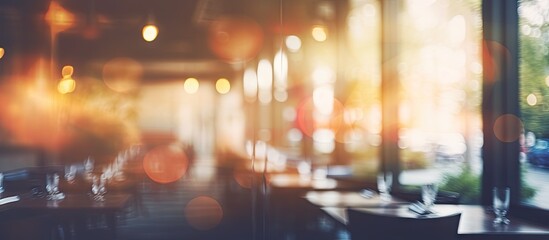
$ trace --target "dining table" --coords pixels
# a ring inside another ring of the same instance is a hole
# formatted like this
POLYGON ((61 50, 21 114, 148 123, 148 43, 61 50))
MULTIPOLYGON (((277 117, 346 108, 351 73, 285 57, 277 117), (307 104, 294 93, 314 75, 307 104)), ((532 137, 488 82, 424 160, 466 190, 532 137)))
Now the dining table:
POLYGON ((431 215, 419 214, 411 210, 410 206, 415 203, 404 201, 394 197, 388 200, 380 197, 378 193, 372 190, 365 189, 360 191, 309 191, 303 197, 308 203, 320 209, 324 213, 345 229, 348 223, 347 209, 351 208, 356 210, 401 217, 414 218, 447 215, 457 213, 461 213, 461 217, 457 231, 458 239, 473 240, 489 240, 493 239, 516 240, 543 240, 549 239, 549 225, 543 225, 525 220, 512 215, 508 216, 510 220, 510 224, 493 224, 495 216, 490 206, 461 204, 434 204, 431 215))
POLYGON ((133 196, 131 193, 120 192, 106 193, 100 201, 88 192, 71 192, 63 193, 64 197, 62 199, 52 200, 40 193, 23 191, 17 192, 4 192, 0 194, 0 220, 3 215, 9 216, 19 212, 24 213, 47 214, 52 216, 55 221, 55 225, 62 227, 63 233, 65 239, 71 239, 73 235, 77 239, 79 235, 85 234, 88 225, 91 219, 96 219, 96 222, 103 222, 107 230, 107 238, 112 239, 116 239, 116 233, 118 222, 118 217, 129 205, 133 196))

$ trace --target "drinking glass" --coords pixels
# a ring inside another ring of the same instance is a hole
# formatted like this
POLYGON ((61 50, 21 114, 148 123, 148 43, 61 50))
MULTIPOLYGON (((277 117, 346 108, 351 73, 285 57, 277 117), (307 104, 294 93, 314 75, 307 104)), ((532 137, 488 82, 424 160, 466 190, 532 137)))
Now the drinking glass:
POLYGON ((3 172, 2 174, 0 171, 0 193, 4 192, 3 182, 4 178, 3 172))
POLYGON ((92 183, 92 191, 93 199, 97 201, 104 201, 104 196, 106 193, 106 183, 107 179, 105 175, 103 174, 102 173, 100 177, 96 176, 93 176, 92 183))
POLYGON ((74 183, 76 175, 77 169, 75 165, 69 165, 65 166, 65 180, 69 183, 74 183))
POLYGON ((59 200, 64 198, 64 196, 59 190, 59 174, 55 173, 53 174, 47 174, 46 179, 46 189, 48 196, 46 197, 50 200, 59 200))
POLYGON ((434 205, 438 191, 438 187, 436 184, 432 183, 430 184, 426 184, 422 186, 421 197, 422 195, 422 200, 425 206, 425 210, 430 210, 433 205, 434 205))
POLYGON ((386 201, 391 200, 390 189, 391 191, 392 181, 392 173, 388 172, 382 172, 378 174, 377 179, 377 184, 378 190, 380 194, 381 199, 386 201))
POLYGON ((506 215, 508 211, 510 199, 510 189, 507 187, 503 188, 499 188, 495 187, 493 190, 493 209, 496 216, 496 217, 493 222, 496 224, 509 224, 510 220, 506 217, 506 215))
POLYGON ((92 173, 94 169, 94 159, 92 157, 88 157, 84 162, 84 166, 85 176, 87 180, 90 180, 92 177, 92 173))

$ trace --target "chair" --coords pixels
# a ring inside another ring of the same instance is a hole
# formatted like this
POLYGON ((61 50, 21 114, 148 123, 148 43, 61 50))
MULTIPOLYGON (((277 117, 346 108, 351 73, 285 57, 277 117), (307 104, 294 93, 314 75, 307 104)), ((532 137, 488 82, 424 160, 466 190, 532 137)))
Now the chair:
POLYGON ((367 210, 363 210, 347 208, 348 224, 348 229, 352 240, 428 240, 432 239, 441 240, 453 240, 457 239, 457 233, 459 222, 461 217, 461 213, 450 214, 452 215, 420 217, 416 218, 408 217, 402 217, 395 215, 387 215, 371 212, 367 210))

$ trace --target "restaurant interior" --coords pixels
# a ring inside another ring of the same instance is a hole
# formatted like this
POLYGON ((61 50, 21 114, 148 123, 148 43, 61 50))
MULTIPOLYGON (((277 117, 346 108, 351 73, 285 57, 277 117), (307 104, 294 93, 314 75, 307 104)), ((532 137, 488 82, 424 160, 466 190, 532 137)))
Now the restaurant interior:
POLYGON ((44 239, 48 240, 91 239, 145 240, 154 239, 273 239, 278 240, 331 239, 400 239, 549 239, 549 77, 549 0, 59 0, 1 0, 0 5, 0 239, 44 239))

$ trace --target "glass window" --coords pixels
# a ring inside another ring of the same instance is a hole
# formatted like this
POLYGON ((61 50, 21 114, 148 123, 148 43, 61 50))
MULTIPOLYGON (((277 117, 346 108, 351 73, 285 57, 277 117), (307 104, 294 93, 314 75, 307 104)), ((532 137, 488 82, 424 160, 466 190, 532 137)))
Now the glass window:
POLYGON ((528 205, 549 209, 549 187, 547 183, 549 179, 549 150, 548 146, 549 140, 549 126, 546 121, 549 117, 549 50, 548 46, 549 40, 549 2, 542 0, 522 0, 519 7, 520 53, 520 104, 522 120, 524 128, 524 135, 521 141, 521 201, 528 205))
POLYGON ((481 115, 482 83, 481 36, 482 30, 480 1, 453 1, 449 0, 429 1, 410 1, 403 1, 399 22, 400 53, 398 70, 400 83, 399 104, 399 140, 401 173, 399 180, 402 185, 419 185, 434 181, 441 184, 441 189, 460 193, 464 202, 478 202, 480 183, 479 176, 482 170, 481 150, 482 144, 482 119, 481 115))

